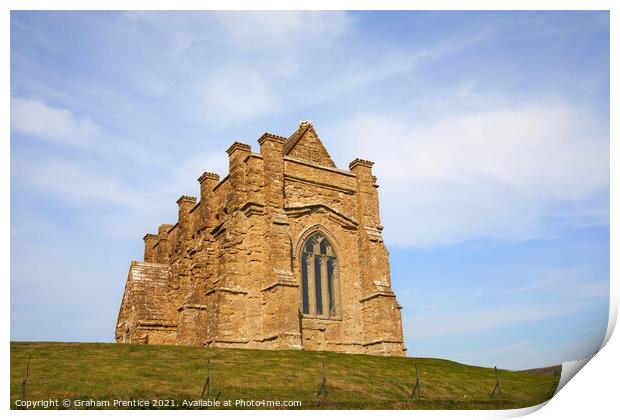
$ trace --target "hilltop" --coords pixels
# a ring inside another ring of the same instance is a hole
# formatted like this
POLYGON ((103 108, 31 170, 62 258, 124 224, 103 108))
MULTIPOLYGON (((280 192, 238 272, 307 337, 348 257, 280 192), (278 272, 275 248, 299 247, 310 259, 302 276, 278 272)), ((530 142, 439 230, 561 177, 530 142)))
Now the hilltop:
POLYGON ((231 400, 234 407, 236 400, 255 401, 301 401, 301 409, 327 408, 332 409, 495 409, 527 407, 541 403, 551 398, 559 376, 500 370, 501 395, 493 400, 489 396, 495 385, 495 374, 493 369, 465 365, 442 359, 389 357, 320 352, 249 350, 126 344, 94 343, 11 342, 11 408, 20 397, 28 356, 30 360, 29 374, 25 391, 27 400, 64 399, 88 401, 139 400, 174 400, 177 409, 185 399, 196 408, 205 408, 206 401, 219 401, 220 407, 224 401, 231 400), (322 363, 326 370, 327 400, 317 397, 322 378, 322 363), (421 394, 419 400, 410 396, 416 377, 416 364, 419 372, 421 394), (201 398, 207 375, 208 359, 211 373, 208 394, 201 398))

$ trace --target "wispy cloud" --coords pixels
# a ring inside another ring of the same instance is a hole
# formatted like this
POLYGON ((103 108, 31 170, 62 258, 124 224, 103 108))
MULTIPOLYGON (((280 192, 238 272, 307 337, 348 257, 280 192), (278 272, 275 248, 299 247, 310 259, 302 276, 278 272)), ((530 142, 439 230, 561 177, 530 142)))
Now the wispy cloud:
POLYGON ((484 287, 471 289, 465 296, 474 299, 490 299, 507 298, 518 299, 531 296, 551 296, 563 299, 581 300, 585 299, 608 298, 609 294, 609 279, 596 279, 592 273, 592 267, 584 264, 559 267, 547 267, 542 269, 532 270, 528 278, 521 280, 513 287, 508 287, 503 284, 483 284, 484 287))
POLYGON ((323 78, 324 68, 337 69, 337 56, 327 61, 327 55, 351 29, 352 21, 346 12, 311 12, 268 12, 246 13, 221 12, 207 13, 123 13, 118 21, 102 25, 101 29, 124 57, 136 52, 142 57, 140 72, 128 72, 127 77, 132 80, 131 87, 146 95, 154 96, 171 101, 189 118, 208 126, 226 126, 277 113, 296 105, 295 97, 313 91, 313 86, 307 84, 307 74, 319 71, 323 78), (319 66, 317 55, 325 55, 325 60, 319 66), (127 34, 132 34, 128 45, 127 34), (156 48, 152 40, 157 39, 156 48))
POLYGON ((65 203, 72 207, 90 206, 94 204, 106 204, 131 209, 137 209, 142 207, 146 197, 137 190, 129 187, 126 182, 120 181, 109 175, 101 173, 82 163, 60 158, 50 158, 45 161, 28 163, 25 159, 20 159, 20 164, 17 170, 20 174, 19 181, 24 183, 23 185, 43 195, 65 203))
POLYGON ((118 239, 135 240, 147 232, 155 232, 160 223, 175 223, 177 215, 176 199, 183 194, 199 196, 198 176, 206 170, 218 172, 223 176, 228 170, 228 159, 222 150, 219 154, 208 152, 197 154, 185 160, 165 168, 157 168, 144 177, 147 172, 138 172, 138 178, 128 178, 112 171, 102 171, 90 162, 58 157, 49 157, 40 160, 36 156, 16 154, 13 158, 13 175, 18 188, 30 191, 45 200, 61 206, 67 210, 82 213, 87 209, 94 210, 90 215, 90 225, 96 226, 101 235, 118 239))
POLYGON ((456 288, 438 295, 429 291, 418 292, 418 304, 405 316, 405 335, 414 342, 419 338, 458 336, 464 334, 491 332, 495 330, 521 324, 530 324, 571 316, 596 308, 605 307, 609 294, 609 281, 597 279, 593 268, 583 264, 554 267, 531 268, 524 270, 528 275, 520 275, 516 281, 505 275, 503 279, 487 283, 482 280, 473 281, 471 285, 456 288))
MULTIPOLYGON (((72 80, 65 88, 70 89, 78 82, 81 93, 96 97, 99 105, 109 110, 122 110, 135 114, 142 114, 127 98, 130 94, 164 101, 170 112, 178 118, 190 120, 208 127, 228 127, 267 116, 272 116, 333 101, 352 91, 395 76, 408 74, 419 66, 439 60, 487 39, 494 29, 485 27, 467 35, 434 41, 430 44, 402 46, 377 40, 361 43, 356 37, 360 35, 359 18, 347 12, 293 11, 247 13, 219 12, 203 13, 141 12, 122 13, 109 19, 85 15, 97 21, 97 31, 88 33, 88 38, 104 47, 88 52, 89 60, 102 66, 113 61, 116 65, 105 69, 107 80, 115 80, 122 90, 110 92, 110 85, 92 80, 72 80)), ((34 30, 29 31, 37 40, 43 36, 34 30)))
POLYGON ((69 110, 52 107, 38 100, 15 97, 11 99, 11 129, 18 133, 33 137, 42 140, 54 143, 79 147, 83 147, 94 144, 95 141, 100 140, 100 128, 88 118, 80 118, 76 116, 69 110))
MULTIPOLYGON (((600 126, 592 112, 561 102, 527 102, 472 110, 472 105, 460 102, 450 104, 455 113, 442 113, 429 123, 419 123, 413 111, 384 114, 359 115, 351 121, 329 130, 329 136, 344 142, 342 149, 354 150, 362 157, 372 157, 376 162, 375 172, 381 185, 380 194, 386 239, 393 245, 424 247, 457 243, 474 238, 527 239, 548 235, 547 220, 567 213, 564 206, 571 206, 570 218, 595 218, 594 223, 608 223, 607 201, 591 201, 599 194, 605 193, 609 184, 609 168, 607 164, 609 152, 608 132, 600 126)), ((482 101, 477 98, 476 104, 493 101, 482 101)))

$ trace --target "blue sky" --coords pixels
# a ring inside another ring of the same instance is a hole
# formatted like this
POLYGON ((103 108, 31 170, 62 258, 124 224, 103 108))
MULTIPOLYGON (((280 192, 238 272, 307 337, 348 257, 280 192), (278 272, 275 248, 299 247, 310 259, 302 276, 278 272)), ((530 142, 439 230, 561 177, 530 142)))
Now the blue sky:
POLYGON ((204 171, 227 172, 226 148, 237 139, 252 145, 264 131, 290 135, 300 120, 311 119, 337 165, 343 169, 357 156, 375 161, 385 239, 390 251, 393 286, 402 305, 408 355, 447 358, 470 364, 519 368, 542 366, 582 357, 599 348, 607 326, 609 291, 609 14, 604 12, 143 12, 11 12, 11 340, 111 341, 129 261, 142 259, 142 235, 176 219, 176 199, 182 194, 198 195, 197 177, 204 171))

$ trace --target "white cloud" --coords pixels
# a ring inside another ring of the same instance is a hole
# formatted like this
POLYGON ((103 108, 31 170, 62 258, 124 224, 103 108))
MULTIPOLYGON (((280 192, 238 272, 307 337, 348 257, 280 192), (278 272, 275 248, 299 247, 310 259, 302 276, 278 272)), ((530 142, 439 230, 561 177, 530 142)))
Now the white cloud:
MULTIPOLYGON (((591 199, 598 193, 605 193, 608 182, 608 133, 595 128, 591 113, 560 102, 498 104, 465 84, 465 88, 414 99, 415 109, 347 118, 338 127, 318 127, 334 157, 353 152, 376 161, 375 173, 379 177, 382 212, 386 240, 393 245, 427 247, 485 237, 520 240, 547 235, 546 220, 550 217, 581 226, 607 221, 608 207, 591 199)), ((85 86, 94 100, 104 97, 123 127, 127 113, 139 117, 142 107, 121 98, 135 94, 157 97, 164 110, 179 113, 169 118, 193 119, 209 125, 231 125, 332 100, 346 92, 377 81, 413 71, 418 65, 446 56, 484 40, 494 29, 483 28, 465 37, 451 37, 423 47, 360 43, 354 18, 343 12, 183 13, 122 13, 120 18, 99 19, 96 37, 108 47, 95 51, 95 62, 117 61, 106 81, 111 85, 127 87, 128 91, 110 96, 102 95, 99 89, 85 86)), ((89 119, 81 119, 67 110, 53 108, 37 100, 14 98, 11 126, 17 132, 56 142, 81 145, 101 132, 89 119)), ((122 148, 124 157, 162 166, 173 163, 162 156, 144 151, 106 135, 107 141, 97 152, 122 148)), ((146 126, 156 112, 139 121, 146 126)), ((175 186, 187 185, 176 179, 175 186)))
POLYGON ((293 48, 299 44, 308 44, 314 42, 316 37, 336 37, 342 35, 348 31, 352 24, 352 19, 346 12, 338 11, 278 11, 276 12, 265 12, 243 13, 232 12, 216 13, 213 16, 223 34, 223 38, 237 46, 246 46, 253 49, 258 47, 279 48, 293 48))
MULTIPOLYGON (((47 201, 52 201, 61 206, 67 215, 73 215, 79 219, 88 217, 88 223, 83 229, 94 231, 97 236, 108 239, 135 241, 148 232, 156 232, 158 224, 167 222, 176 223, 176 200, 180 194, 178 190, 171 194, 164 191, 167 184, 162 180, 166 177, 155 179, 149 178, 137 180, 133 183, 120 179, 113 174, 90 167, 88 163, 60 158, 51 158, 35 161, 16 156, 15 171, 12 175, 18 182, 18 188, 31 191, 42 197, 47 201), (167 215, 170 219, 164 221, 167 215)), ((15 220, 27 220, 29 217, 20 217, 15 220)), ((62 236, 68 236, 70 232, 65 232, 62 236)), ((85 223, 84 219, 76 223, 85 223)), ((14 243, 20 243, 20 238, 14 243)))
POLYGON ((547 235, 546 219, 556 217, 576 218, 582 225, 587 217, 594 217, 593 223, 607 222, 607 203, 592 203, 592 197, 605 192, 609 184, 609 133, 598 126, 592 114, 561 103, 542 103, 530 102, 482 110, 451 103, 448 110, 434 116, 428 124, 419 124, 414 113, 396 113, 388 115, 359 115, 328 131, 329 137, 344 143, 339 150, 356 150, 357 155, 376 161, 375 171, 380 185, 380 200, 386 239, 395 245, 424 247, 458 242, 484 237, 517 240, 547 235), (565 207, 572 209, 567 214, 565 207))
POLYGON ((83 204, 101 203, 110 204, 127 208, 140 207, 144 197, 137 197, 136 192, 125 184, 104 173, 99 173, 85 165, 64 159, 50 158, 44 161, 33 163, 24 162, 19 165, 19 175, 20 181, 35 189, 48 195, 76 206, 83 204))
POLYGON ((610 280, 603 280, 589 283, 579 284, 575 286, 577 296, 584 299, 595 298, 608 298, 610 293, 610 280))
MULTIPOLYGON (((317 52, 323 52, 350 30, 352 22, 348 14, 340 11, 326 12, 315 11, 293 12, 210 12, 176 13, 140 12, 122 13, 121 19, 101 23, 101 32, 116 54, 119 65, 118 74, 132 89, 143 95, 154 96, 172 103, 184 116, 207 125, 223 126, 240 123, 269 114, 273 115, 284 109, 284 103, 305 76, 299 72, 308 71, 317 52)), ((103 58, 107 60, 106 52, 102 52, 103 58)))
MULTIPOLYGON (((135 118, 151 119, 153 115, 143 103, 138 106, 132 99, 155 99, 169 109, 171 117, 221 128, 335 100, 349 92, 396 75, 405 74, 420 65, 439 59, 482 40, 490 34, 488 29, 480 28, 479 32, 423 46, 400 46, 377 39, 372 42, 359 42, 360 26, 357 17, 342 11, 193 12, 129 12, 103 17, 89 17, 89 25, 95 18, 97 32, 86 34, 102 47, 89 51, 87 56, 94 66, 105 66, 104 78, 76 85, 75 80, 63 80, 67 90, 89 98, 86 102, 104 108, 103 112, 116 118, 119 126, 127 124, 123 119, 130 114, 135 118)), ((21 75, 19 80, 32 85, 33 80, 21 75)), ((59 77, 55 74, 45 75, 49 77, 59 77)), ((55 46, 62 50, 62 43, 55 46)))
POLYGON ((14 97, 11 101, 11 129, 17 133, 56 143, 81 147, 91 144, 100 134, 100 128, 87 118, 82 119, 77 117, 70 111, 49 106, 39 100, 14 97))
POLYGON ((418 66, 438 59, 483 40, 490 34, 486 27, 469 36, 451 39, 428 46, 403 48, 393 44, 359 42, 356 18, 347 12, 335 11, 266 12, 158 13, 154 12, 124 13, 120 21, 100 26, 107 42, 111 42, 122 67, 122 79, 133 89, 142 94, 161 98, 174 103, 183 116, 210 126, 227 126, 323 103, 336 99, 348 92, 393 76, 409 72, 418 66))
POLYGON ((257 72, 250 69, 237 66, 232 66, 231 68, 214 70, 209 79, 197 83, 193 88, 193 96, 197 106, 195 110, 205 121, 209 121, 212 125, 229 124, 238 121, 244 121, 278 112, 282 106, 276 92, 271 89, 266 78, 257 72))
POLYGON ((137 179, 124 178, 113 172, 99 170, 84 162, 62 158, 33 159, 20 155, 14 156, 13 176, 19 184, 19 188, 28 189, 60 203, 68 210, 88 208, 97 209, 90 213, 92 226, 97 226, 97 230, 106 236, 120 239, 133 240, 148 232, 155 232, 160 223, 176 223, 177 211, 176 201, 180 195, 193 195, 200 199, 198 178, 204 171, 217 172, 223 178, 228 172, 228 160, 224 151, 215 154, 208 152, 193 155, 190 159, 173 165, 174 173, 156 171, 152 175, 137 179))

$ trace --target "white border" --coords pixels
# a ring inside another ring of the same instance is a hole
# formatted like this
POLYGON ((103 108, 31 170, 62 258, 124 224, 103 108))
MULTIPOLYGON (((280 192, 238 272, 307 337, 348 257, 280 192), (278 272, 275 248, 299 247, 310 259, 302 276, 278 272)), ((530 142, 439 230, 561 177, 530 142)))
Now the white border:
MULTIPOLYGON (((0 158, 0 171, 2 175, 0 190, 3 198, 1 212, 5 235, 0 244, 0 264, 4 279, 2 336, 9 342, 10 296, 10 210, 8 204, 10 197, 10 123, 9 113, 10 101, 10 10, 201 10, 376 10, 380 9, 399 10, 610 10, 611 36, 611 70, 610 74, 611 104, 610 151, 611 161, 610 211, 611 217, 610 260, 610 313, 604 348, 594 359, 586 373, 551 400, 549 408, 539 411, 535 416, 570 418, 587 415, 596 418, 610 418, 617 412, 615 376, 618 372, 618 339, 610 339, 616 324, 618 309, 618 276, 620 249, 620 237, 616 218, 620 210, 619 201, 617 160, 619 153, 617 120, 613 118, 619 114, 617 74, 620 69, 618 43, 618 2, 611 0, 524 0, 520 1, 480 0, 473 1, 439 0, 431 1, 413 0, 409 1, 387 0, 383 1, 321 0, 310 2, 275 0, 258 3, 248 0, 230 0, 226 2, 200 2, 192 0, 167 1, 163 0, 106 1, 94 0, 87 3, 89 7, 85 8, 85 2, 76 0, 57 0, 53 2, 42 0, 3 1, 4 11, 1 18, 0 43, 3 49, 2 81, 4 133, 0 158)), ((426 411, 412 413, 408 411, 389 411, 389 416, 408 418, 413 415, 422 418, 502 418, 519 416, 532 413, 546 404, 525 409, 500 411, 426 411)), ((1 402, 3 410, 9 411, 9 345, 1 346, 3 378, 0 389, 4 397, 1 402)), ((582 367, 586 361, 567 363, 562 376, 563 386, 582 367)), ((291 416, 291 412, 251 411, 245 413, 255 417, 274 418, 291 416)), ((82 417, 84 413, 49 411, 45 415, 53 418, 82 417)), ((342 411, 335 414, 342 417, 380 414, 372 411, 342 411)), ((30 418, 43 412, 10 411, 10 416, 30 418)), ((237 416, 240 412, 210 411, 207 416, 237 416)), ((204 417, 208 413, 184 411, 173 415, 204 417)), ((87 415, 96 417, 110 415, 111 411, 93 411, 87 415)), ((149 417, 170 417, 170 412, 149 412, 149 417)), ((122 416, 134 416, 133 412, 113 412, 122 416)), ((305 412, 292 415, 311 416, 314 412, 305 412)), ((144 412, 135 412, 140 416, 144 412)))
POLYGON ((335 0, 320 0, 310 1, 288 0, 264 0, 258 5, 256 1, 248 0, 236 0, 203 2, 196 0, 176 0, 172 2, 165 0, 111 0, 107 1, 97 0, 88 1, 86 8, 83 0, 57 0, 53 2, 45 0, 6 0, 7 9, 18 10, 612 10, 615 0, 462 0, 335 0))

